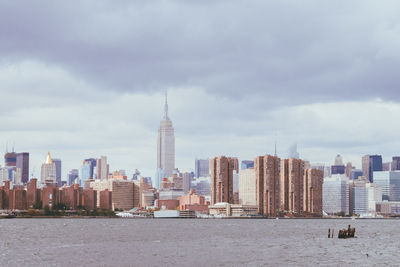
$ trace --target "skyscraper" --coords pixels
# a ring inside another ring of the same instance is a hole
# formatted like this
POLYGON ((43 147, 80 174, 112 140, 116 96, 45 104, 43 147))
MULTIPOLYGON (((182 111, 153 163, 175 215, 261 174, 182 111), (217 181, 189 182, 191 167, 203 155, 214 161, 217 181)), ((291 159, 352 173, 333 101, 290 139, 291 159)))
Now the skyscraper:
POLYGON ((12 152, 7 152, 4 157, 5 159, 5 166, 8 167, 14 167, 16 166, 17 154, 18 153, 12 152))
POLYGON ((273 216, 273 217, 277 216, 279 210, 280 200, 280 158, 275 156, 267 155, 265 156, 260 156, 256 157, 254 161, 254 165, 256 180, 256 201, 258 208, 258 213, 261 215, 273 216))
POLYGON ((394 171, 400 170, 400 157, 396 156, 398 157, 392 157, 392 163, 391 170, 394 171))
POLYGON ((335 158, 334 165, 343 165, 343 159, 341 155, 339 153, 335 158))
MULTIPOLYGON (((100 159, 97 159, 96 164, 96 179, 105 180, 109 179, 108 178, 109 170, 109 166, 107 163, 107 157, 105 156, 101 156, 100 159)), ((91 176, 90 178, 92 178, 91 176)))
POLYGON ((222 156, 216 157, 210 160, 211 184, 211 205, 214 205, 215 203, 222 202, 233 203, 233 172, 234 170, 238 171, 238 159, 222 156))
POLYGON ((167 93, 165 97, 164 111, 164 115, 163 119, 160 123, 160 126, 158 131, 157 152, 157 169, 162 169, 164 173, 164 176, 168 177, 172 175, 173 171, 175 168, 175 144, 174 129, 172 125, 172 122, 168 116, 168 110, 167 93))
POLYGON ((53 161, 50 155, 50 152, 48 152, 48 154, 46 158, 46 161, 42 164, 41 169, 41 183, 45 183, 46 180, 50 180, 54 182, 56 181, 56 165, 53 161))
POLYGON ((61 186, 61 179, 62 167, 62 163, 60 159, 52 159, 54 164, 56 165, 56 181, 58 184, 58 186, 61 186))
POLYGON ((28 182, 29 178, 29 153, 25 152, 23 153, 18 153, 16 159, 16 167, 17 169, 21 169, 21 182, 25 184, 26 183, 28 182))
POLYGON ((280 202, 281 210, 291 212, 300 215, 303 211, 303 188, 304 162, 300 159, 291 158, 289 159, 281 160, 280 187, 280 202))
POLYGON ((366 155, 362 157, 362 170, 363 172, 365 177, 368 178, 371 183, 373 182, 373 172, 378 171, 382 171, 382 156, 380 155, 366 155))
POLYGON ((79 170, 77 169, 73 169, 69 172, 68 177, 68 185, 72 185, 74 183, 75 179, 79 177, 79 170))
POLYGON ((207 159, 195 159, 195 176, 196 178, 201 177, 208 177, 209 175, 209 160, 207 159))

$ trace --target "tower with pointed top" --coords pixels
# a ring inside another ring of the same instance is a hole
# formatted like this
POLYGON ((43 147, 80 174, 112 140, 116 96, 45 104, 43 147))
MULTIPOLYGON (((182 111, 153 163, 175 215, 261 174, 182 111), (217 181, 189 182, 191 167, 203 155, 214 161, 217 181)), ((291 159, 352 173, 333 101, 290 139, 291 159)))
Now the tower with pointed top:
MULTIPOLYGON (((175 144, 174 129, 171 121, 168 115, 168 105, 167 92, 165 95, 164 114, 163 119, 160 123, 160 126, 158 130, 157 149, 157 169, 162 171, 164 177, 168 177, 171 176, 173 171, 175 167, 175 144)), ((159 178, 156 178, 156 187, 158 188, 160 184, 159 178)))
POLYGON ((43 183, 43 184, 47 181, 51 181, 56 182, 56 165, 53 161, 50 155, 50 152, 48 152, 45 162, 42 164, 41 169, 41 183, 43 183))

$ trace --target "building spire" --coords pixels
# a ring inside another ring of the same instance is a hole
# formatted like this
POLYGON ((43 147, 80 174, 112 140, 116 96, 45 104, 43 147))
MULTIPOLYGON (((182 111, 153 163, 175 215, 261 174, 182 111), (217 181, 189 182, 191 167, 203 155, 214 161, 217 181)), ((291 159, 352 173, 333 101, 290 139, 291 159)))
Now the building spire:
POLYGON ((168 113, 168 103, 167 94, 167 90, 165 93, 165 97, 164 112, 164 120, 169 120, 168 113))

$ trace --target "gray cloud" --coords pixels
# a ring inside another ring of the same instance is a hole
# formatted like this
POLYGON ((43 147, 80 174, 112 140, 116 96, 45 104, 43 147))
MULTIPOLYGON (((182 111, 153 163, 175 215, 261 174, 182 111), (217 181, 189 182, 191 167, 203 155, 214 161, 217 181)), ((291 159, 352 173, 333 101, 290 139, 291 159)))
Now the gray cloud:
POLYGON ((169 86, 192 86, 203 87, 210 93, 225 97, 241 97, 251 94, 261 96, 268 105, 278 105, 347 99, 369 99, 379 97, 399 101, 397 72, 399 68, 399 42, 400 20, 397 15, 400 5, 395 1, 387 1, 383 4, 372 1, 340 1, 333 3, 306 1, 301 3, 294 1, 249 1, 207 1, 200 4, 195 1, 151 1, 145 2, 85 1, 75 4, 50 1, 28 2, 3 1, 0 5, 0 51, 4 63, 30 59, 61 67, 87 82, 105 90, 136 92, 154 92, 169 86))

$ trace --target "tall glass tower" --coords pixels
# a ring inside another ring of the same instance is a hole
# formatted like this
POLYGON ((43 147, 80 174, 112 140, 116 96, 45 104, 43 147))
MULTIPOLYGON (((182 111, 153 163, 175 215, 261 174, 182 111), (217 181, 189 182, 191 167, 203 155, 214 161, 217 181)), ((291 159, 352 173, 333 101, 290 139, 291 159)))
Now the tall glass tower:
MULTIPOLYGON (((164 115, 163 119, 160 123, 160 126, 158 132, 158 136, 157 143, 158 143, 157 150, 157 169, 162 169, 165 178, 171 176, 175 167, 175 144, 174 129, 171 121, 168 115, 168 110, 167 93, 165 96, 164 115)), ((161 184, 159 180, 159 184, 161 184)))

